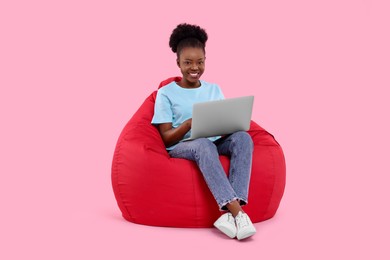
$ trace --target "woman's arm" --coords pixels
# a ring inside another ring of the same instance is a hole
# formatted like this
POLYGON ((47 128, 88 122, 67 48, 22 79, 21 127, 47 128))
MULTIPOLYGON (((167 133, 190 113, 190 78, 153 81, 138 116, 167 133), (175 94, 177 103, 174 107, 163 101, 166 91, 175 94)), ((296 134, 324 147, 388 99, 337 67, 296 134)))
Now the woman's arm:
POLYGON ((192 119, 187 119, 189 120, 184 121, 181 125, 176 128, 172 128, 172 123, 162 123, 158 125, 158 129, 165 145, 167 147, 171 146, 177 143, 181 140, 182 140, 185 134, 191 129, 192 123, 192 119))

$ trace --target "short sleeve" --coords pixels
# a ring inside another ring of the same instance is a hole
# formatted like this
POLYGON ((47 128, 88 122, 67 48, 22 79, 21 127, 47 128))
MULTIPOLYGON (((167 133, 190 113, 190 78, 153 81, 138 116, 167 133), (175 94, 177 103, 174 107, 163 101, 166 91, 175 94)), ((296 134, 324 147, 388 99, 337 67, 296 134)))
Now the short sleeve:
POLYGON ((216 85, 218 90, 218 98, 216 99, 220 100, 225 99, 224 95, 220 87, 218 86, 220 85, 216 85))
POLYGON ((169 123, 173 121, 173 115, 171 105, 171 103, 169 99, 162 91, 158 91, 157 93, 154 110, 154 115, 152 119, 152 124, 169 123))

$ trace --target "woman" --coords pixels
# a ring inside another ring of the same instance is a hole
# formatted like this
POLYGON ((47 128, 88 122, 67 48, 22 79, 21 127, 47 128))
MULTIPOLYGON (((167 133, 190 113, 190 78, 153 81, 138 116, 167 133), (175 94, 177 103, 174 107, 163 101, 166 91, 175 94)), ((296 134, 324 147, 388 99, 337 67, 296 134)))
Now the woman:
POLYGON ((255 234, 256 230, 249 217, 243 210, 241 206, 247 204, 248 192, 252 161, 253 143, 249 133, 241 131, 222 137, 201 138, 186 142, 179 142, 190 136, 192 111, 192 104, 200 102, 223 99, 224 97, 218 85, 199 80, 205 69, 205 44, 208 38, 206 31, 198 26, 187 24, 179 24, 171 34, 169 44, 173 52, 177 54, 177 64, 183 76, 180 82, 173 82, 159 89, 156 99, 154 115, 151 123, 156 125, 171 157, 176 158, 182 158, 195 161, 200 169, 207 184, 221 211, 228 211, 215 221, 214 226, 231 238, 244 239, 255 234), (230 162, 229 177, 226 176, 219 159, 219 155, 230 155, 230 162))

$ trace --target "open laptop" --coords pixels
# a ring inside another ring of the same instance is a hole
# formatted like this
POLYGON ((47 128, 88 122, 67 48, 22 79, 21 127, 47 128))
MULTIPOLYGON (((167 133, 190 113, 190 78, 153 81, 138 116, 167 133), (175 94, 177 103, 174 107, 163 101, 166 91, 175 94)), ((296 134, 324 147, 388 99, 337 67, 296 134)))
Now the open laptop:
POLYGON ((189 141, 197 138, 219 136, 233 133, 239 131, 245 131, 249 130, 250 126, 254 96, 246 96, 244 97, 232 98, 220 100, 196 103, 193 106, 191 136, 181 141, 189 141))

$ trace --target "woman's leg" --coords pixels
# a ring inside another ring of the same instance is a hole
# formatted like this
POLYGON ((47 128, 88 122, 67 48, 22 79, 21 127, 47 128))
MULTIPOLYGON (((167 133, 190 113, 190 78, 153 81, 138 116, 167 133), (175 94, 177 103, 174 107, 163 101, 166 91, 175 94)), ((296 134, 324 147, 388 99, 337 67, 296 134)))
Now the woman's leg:
POLYGON ((239 200, 236 200, 231 202, 227 204, 226 203, 226 207, 230 213, 231 213, 233 217, 236 217, 240 211, 244 212, 244 211, 241 206, 239 202, 239 200))
POLYGON ((238 240, 241 240, 250 237, 256 233, 256 229, 253 224, 248 215, 240 209, 240 204, 244 205, 248 202, 248 194, 252 163, 253 142, 250 136, 247 132, 241 131, 232 134, 222 139, 217 144, 219 154, 224 154, 230 156, 229 180, 239 199, 239 204, 237 201, 233 204, 227 204, 229 211, 237 213, 234 217, 237 229, 236 236, 238 240))
POLYGON ((173 150, 169 152, 170 156, 176 158, 182 158, 194 161, 196 162, 202 174, 220 209, 221 209, 229 203, 235 201, 239 198, 231 185, 220 162, 216 145, 206 138, 201 138, 191 141, 179 143, 173 150))
MULTIPOLYGON (((222 139, 216 143, 219 154, 227 155, 230 156, 230 160, 229 179, 231 185, 233 189, 237 195, 241 205, 247 204, 248 200, 248 196, 249 186, 252 164, 253 142, 249 134, 243 131, 239 131, 228 136, 222 139)), ((233 211, 236 211, 237 205, 233 205, 233 211)))
MULTIPOLYGON (((170 157, 187 159, 195 161, 200 169, 209 188, 218 204, 221 210, 227 207, 231 213, 224 213, 213 225, 222 232, 232 238, 236 237, 240 240, 251 236, 257 232, 248 216, 243 212, 237 199, 246 203, 247 199, 247 190, 245 194, 245 187, 239 191, 246 196, 237 196, 237 195, 231 184, 232 180, 239 178, 239 176, 228 179, 219 160, 219 154, 216 145, 206 138, 201 138, 193 141, 180 143, 171 151, 168 153, 172 156, 170 157)), ((233 143, 245 138, 239 138, 240 134, 233 138, 227 138, 222 144, 227 140, 233 140, 233 143)), ((239 159, 237 165, 232 169, 236 169, 242 163, 239 159)), ((233 158, 240 149, 233 149, 236 151, 232 153, 233 158)), ((233 172, 237 172, 237 170, 233 170, 233 172)), ((249 175, 248 177, 248 184, 249 182, 249 175)))

